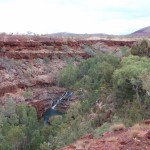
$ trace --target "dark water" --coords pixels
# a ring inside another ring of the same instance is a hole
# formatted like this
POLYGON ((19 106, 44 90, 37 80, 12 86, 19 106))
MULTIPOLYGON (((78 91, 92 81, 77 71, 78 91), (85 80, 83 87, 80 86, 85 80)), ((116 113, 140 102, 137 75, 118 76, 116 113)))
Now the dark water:
POLYGON ((43 117, 44 123, 48 123, 48 121, 51 116, 58 115, 62 115, 62 113, 56 110, 55 109, 56 106, 64 101, 70 100, 69 99, 72 95, 73 93, 69 90, 67 91, 60 97, 61 98, 53 102, 52 107, 47 110, 45 110, 47 111, 43 113, 43 117))
POLYGON ((50 108, 45 112, 43 114, 43 119, 44 123, 48 123, 48 121, 51 116, 58 115, 62 115, 62 113, 58 111, 51 108, 50 108))

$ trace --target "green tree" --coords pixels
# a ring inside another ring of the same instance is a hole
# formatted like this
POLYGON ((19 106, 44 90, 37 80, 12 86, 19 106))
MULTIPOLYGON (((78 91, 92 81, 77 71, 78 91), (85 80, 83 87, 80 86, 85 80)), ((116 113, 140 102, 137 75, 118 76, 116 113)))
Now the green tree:
POLYGON ((77 79, 77 77, 76 68, 72 65, 70 65, 68 66, 62 70, 61 71, 57 77, 57 82, 59 86, 69 87, 70 84, 74 84, 77 79))
POLYGON ((147 42, 144 38, 142 41, 139 41, 134 44, 131 49, 131 53, 134 55, 143 56, 149 56, 149 51, 148 46, 149 48, 148 44, 148 40, 147 42))
POLYGON ((16 112, 19 117, 19 123, 22 124, 27 124, 28 122, 27 108, 28 107, 24 104, 19 104, 16 108, 16 112))
POLYGON ((9 118, 7 118, 8 122, 12 125, 18 125, 19 123, 19 118, 17 114, 16 113, 12 113, 14 114, 11 114, 9 118))
POLYGON ((7 120, 7 119, 4 115, 4 114, 0 112, 0 127, 3 127, 7 120))
POLYGON ((20 147, 23 141, 23 139, 25 135, 21 127, 19 126, 14 126, 13 128, 12 126, 10 130, 9 130, 7 135, 6 138, 8 142, 13 148, 14 149, 18 150, 19 149, 19 145, 20 147))
POLYGON ((147 73, 140 75, 140 79, 142 80, 142 84, 143 90, 144 88, 149 96, 150 96, 150 73, 147 73))
POLYGON ((39 148, 40 146, 40 144, 42 141, 40 134, 40 131, 39 130, 35 130, 32 135, 31 143, 30 146, 30 150, 35 150, 39 148))
POLYGON ((4 106, 4 115, 8 117, 9 117, 16 112, 16 104, 14 100, 10 97, 6 100, 6 102, 4 106))
POLYGON ((150 67, 149 65, 150 61, 149 59, 145 57, 141 58, 137 56, 132 56, 127 57, 122 60, 120 68, 115 70, 113 77, 114 85, 114 89, 116 97, 116 101, 118 98, 117 104, 122 105, 124 99, 125 100, 132 100, 134 95, 136 95, 136 97, 139 101, 140 100, 142 95, 146 93, 145 92, 142 87, 142 82, 140 78, 140 75, 145 74, 143 73, 148 72, 150 71, 150 67))
POLYGON ((40 144, 40 150, 50 150, 49 145, 48 147, 48 143, 44 142, 45 143, 40 144))

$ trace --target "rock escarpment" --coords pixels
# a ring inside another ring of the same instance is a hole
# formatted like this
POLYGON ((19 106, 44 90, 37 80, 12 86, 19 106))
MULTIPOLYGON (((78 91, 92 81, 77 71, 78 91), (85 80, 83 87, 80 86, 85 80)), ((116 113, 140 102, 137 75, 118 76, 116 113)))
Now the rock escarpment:
POLYGON ((99 51, 100 50, 105 51, 109 50, 113 51, 117 49, 117 47, 123 46, 127 45, 125 46, 131 47, 131 45, 136 41, 122 41, 102 40, 82 40, 64 39, 60 38, 56 39, 57 38, 51 38, 47 36, 29 36, 29 37, 21 35, 1 35, 0 38, 0 57, 5 57, 17 59, 30 59, 41 58, 50 57, 48 58, 53 59, 57 58, 62 59, 65 57, 70 57, 79 56, 84 58, 88 58, 89 54, 85 51, 85 47, 94 49, 95 51, 99 51))

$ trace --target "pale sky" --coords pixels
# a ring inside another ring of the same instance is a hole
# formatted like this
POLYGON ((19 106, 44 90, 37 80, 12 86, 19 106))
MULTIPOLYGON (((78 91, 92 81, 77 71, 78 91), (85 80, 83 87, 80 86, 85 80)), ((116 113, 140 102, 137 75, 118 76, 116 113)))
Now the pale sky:
POLYGON ((11 32, 15 33, 17 32, 21 33, 25 33, 29 31, 40 34, 61 32, 82 33, 82 34, 87 33, 95 33, 118 34, 128 34, 146 26, 150 26, 150 0, 0 0, 0 32, 5 32, 9 33, 11 32))

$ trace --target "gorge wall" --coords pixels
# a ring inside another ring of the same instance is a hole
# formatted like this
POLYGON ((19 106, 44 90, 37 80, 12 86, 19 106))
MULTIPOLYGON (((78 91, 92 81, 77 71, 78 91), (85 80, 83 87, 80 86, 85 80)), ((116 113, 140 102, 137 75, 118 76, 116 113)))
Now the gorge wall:
POLYGON ((37 111, 38 118, 41 118, 42 114, 47 108, 51 107, 52 102, 63 94, 66 89, 56 86, 55 78, 57 74, 63 67, 67 65, 69 58, 75 65, 78 63, 78 59, 86 59, 92 56, 93 53, 101 51, 106 52, 110 52, 114 53, 119 51, 120 47, 125 46, 131 47, 135 41, 101 40, 84 40, 60 38, 54 38, 47 36, 38 36, 16 35, 9 35, 1 34, 0 37, 0 104, 2 105, 11 97, 18 103, 23 101, 35 107, 37 111))

